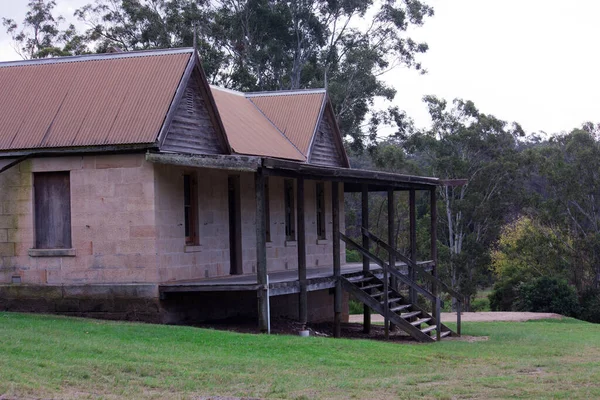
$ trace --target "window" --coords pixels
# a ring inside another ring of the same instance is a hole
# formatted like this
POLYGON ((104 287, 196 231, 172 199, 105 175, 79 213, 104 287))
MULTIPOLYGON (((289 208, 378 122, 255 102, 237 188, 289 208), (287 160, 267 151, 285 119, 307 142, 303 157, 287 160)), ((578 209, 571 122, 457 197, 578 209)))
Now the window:
POLYGON ((326 238, 325 210, 325 198, 324 183, 318 182, 316 185, 316 210, 317 234, 318 240, 325 240, 326 238))
POLYGON ((270 209, 270 203, 269 186, 269 182, 268 177, 266 177, 265 182, 265 189, 264 193, 265 197, 265 214, 266 236, 266 242, 271 242, 271 232, 270 209))
POLYGON ((185 228, 185 240, 187 245, 198 245, 198 230, 197 209, 198 205, 197 194, 197 184, 194 176, 185 173, 184 178, 184 216, 185 220, 184 224, 185 228))
POLYGON ((285 211, 285 232, 287 241, 295 241, 295 230, 294 207, 294 185, 292 180, 284 180, 284 189, 285 211))
POLYGON ((35 249, 69 249, 72 247, 71 236, 71 217, 70 194, 70 173, 67 171, 63 172, 54 172, 34 173, 34 195, 35 249))

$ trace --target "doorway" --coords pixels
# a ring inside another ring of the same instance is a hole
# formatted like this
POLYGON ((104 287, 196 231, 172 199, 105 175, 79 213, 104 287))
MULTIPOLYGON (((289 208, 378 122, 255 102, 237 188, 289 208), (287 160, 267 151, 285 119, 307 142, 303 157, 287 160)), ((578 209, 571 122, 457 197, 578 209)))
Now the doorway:
POLYGON ((228 199, 229 221, 229 238, 230 260, 230 275, 239 275, 243 273, 242 256, 242 243, 241 210, 240 183, 240 176, 234 175, 228 177, 228 199))

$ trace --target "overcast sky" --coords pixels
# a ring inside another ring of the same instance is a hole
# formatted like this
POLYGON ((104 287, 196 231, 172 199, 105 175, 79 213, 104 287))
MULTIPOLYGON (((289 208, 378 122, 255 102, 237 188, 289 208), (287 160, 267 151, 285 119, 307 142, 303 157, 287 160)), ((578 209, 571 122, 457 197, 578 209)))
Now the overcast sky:
MULTIPOLYGON (((411 32, 416 39, 426 41, 431 50, 420 58, 429 73, 423 76, 413 71, 400 68, 387 74, 386 78, 398 91, 395 102, 422 126, 429 124, 426 108, 420 99, 430 93, 449 100, 456 98, 473 100, 480 110, 508 121, 518 121, 528 133, 542 131, 552 133, 579 127, 583 121, 600 122, 600 91, 595 87, 599 83, 600 59, 597 42, 600 38, 600 0, 428 0, 435 7, 435 16, 427 21, 423 27, 411 32)), ((27 0, 0 0, 0 15, 21 21, 25 13, 27 0)), ((57 13, 73 20, 73 11, 91 0, 57 0, 57 13)), ((0 34, 0 62, 19 58, 3 30, 0 34)))

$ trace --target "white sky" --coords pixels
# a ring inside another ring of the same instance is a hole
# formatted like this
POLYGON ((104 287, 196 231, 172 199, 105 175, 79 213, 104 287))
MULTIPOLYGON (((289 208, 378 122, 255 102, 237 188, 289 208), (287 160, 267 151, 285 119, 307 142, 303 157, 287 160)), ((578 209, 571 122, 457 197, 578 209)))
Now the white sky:
MULTIPOLYGON (((429 124, 426 107, 421 100, 424 95, 431 94, 451 100, 457 97, 474 101, 480 110, 508 121, 517 121, 529 132, 544 131, 550 133, 576 128, 586 121, 600 122, 600 91, 595 87, 599 83, 600 57, 596 43, 600 38, 600 0, 428 0, 435 8, 435 16, 413 32, 413 37, 428 42, 430 50, 420 58, 429 73, 423 76, 413 71, 400 68, 387 74, 386 78, 398 91, 395 102, 422 126, 429 124)), ((23 18, 28 0, 0 0, 0 16, 13 18, 20 22, 23 18)), ((73 11, 92 0, 57 0, 56 14, 60 14, 74 22, 73 11)), ((0 29, 0 61, 13 60, 18 58, 6 33, 0 29)))

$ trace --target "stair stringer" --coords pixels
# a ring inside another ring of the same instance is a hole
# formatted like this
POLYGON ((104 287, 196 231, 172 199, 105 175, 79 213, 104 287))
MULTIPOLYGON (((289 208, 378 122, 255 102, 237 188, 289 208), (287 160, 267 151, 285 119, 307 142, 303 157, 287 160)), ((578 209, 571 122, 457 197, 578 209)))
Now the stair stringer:
MULTIPOLYGON (((341 279, 342 287, 347 291, 352 294, 363 303, 381 315, 384 315, 384 309, 382 305, 372 297, 366 293, 357 286, 342 276, 341 279)), ((419 329, 411 324, 403 318, 394 313, 390 312, 388 314, 389 320, 411 336, 412 337, 420 342, 432 342, 436 340, 430 336, 424 333, 419 329)), ((403 296, 397 294, 401 297, 403 296)))

